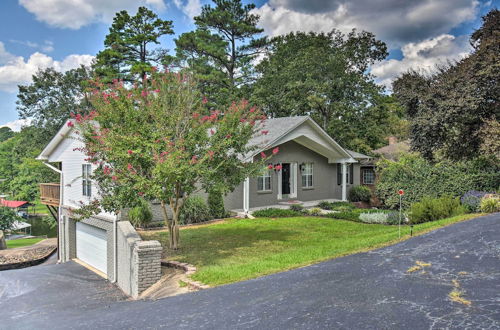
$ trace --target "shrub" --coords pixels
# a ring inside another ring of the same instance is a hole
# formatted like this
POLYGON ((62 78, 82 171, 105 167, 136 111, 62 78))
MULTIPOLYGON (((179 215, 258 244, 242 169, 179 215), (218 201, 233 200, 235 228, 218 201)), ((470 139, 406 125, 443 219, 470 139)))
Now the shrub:
POLYGON ((377 163, 377 169, 379 180, 376 187, 376 193, 380 201, 389 208, 394 209, 399 208, 399 197, 397 193, 398 189, 405 189, 405 194, 402 199, 404 208, 408 208, 413 203, 421 201, 424 196, 437 197, 446 195, 461 196, 468 191, 472 190, 483 191, 495 191, 500 181, 500 165, 496 162, 485 159, 478 159, 467 161, 442 161, 434 164, 427 161, 420 156, 413 154, 405 154, 397 162, 383 159, 377 163))
POLYGON ((420 223, 437 220, 461 214, 466 213, 466 208, 460 204, 459 198, 454 198, 450 196, 445 196, 438 198, 432 198, 427 196, 423 198, 421 202, 414 203, 411 207, 411 222, 415 224, 420 223))
MULTIPOLYGON (((398 225, 400 220, 399 217, 399 212, 393 211, 392 211, 388 213, 387 222, 388 225, 398 225)), ((404 223, 405 221, 405 216, 403 213, 401 216, 401 223, 404 223)))
POLYGON ((493 197, 483 197, 480 203, 480 208, 481 212, 488 213, 500 212, 500 197, 496 196, 491 196, 493 197))
POLYGON ((359 185, 358 186, 354 186, 349 192, 348 199, 352 202, 369 202, 371 197, 371 192, 369 188, 365 186, 359 185))
POLYGON ((336 219, 350 220, 353 221, 360 222, 360 214, 365 213, 389 213, 387 212, 389 211, 373 209, 375 210, 365 209, 352 209, 354 210, 349 210, 345 212, 341 212, 329 213, 324 216, 336 219))
POLYGON ((460 200, 462 204, 463 205, 467 208, 469 212, 477 212, 480 210, 480 206, 481 200, 484 196, 488 194, 493 194, 491 193, 472 190, 467 192, 462 196, 460 200))
POLYGON ((253 212, 252 215, 256 217, 265 217, 269 218, 282 217, 289 217, 300 216, 301 214, 302 213, 289 209, 271 208, 267 208, 267 209, 258 210, 253 212))
POLYGON ((354 209, 355 207, 352 203, 348 202, 332 202, 322 201, 318 203, 318 207, 325 210, 341 210, 339 209, 345 210, 354 209))
POLYGON ((228 213, 226 211, 224 206, 223 195, 220 191, 210 191, 208 195, 208 197, 207 201, 211 216, 214 218, 218 218, 218 219, 227 217, 228 213))
POLYGON ((290 210, 297 212, 302 212, 304 208, 303 207, 303 206, 299 204, 295 204, 290 206, 290 210))
POLYGON ((322 215, 322 211, 321 208, 317 207, 313 207, 315 208, 312 208, 308 210, 308 214, 314 216, 318 216, 322 215))
POLYGON ((372 213, 367 212, 369 213, 364 212, 359 215, 359 219, 361 222, 368 223, 385 224, 387 223, 387 219, 389 214, 380 212, 372 213))
POLYGON ((203 198, 200 196, 192 196, 187 198, 182 206, 180 214, 180 220, 179 218, 181 224, 189 224, 202 222, 207 221, 212 219, 212 217, 209 209, 203 198))
POLYGON ((128 216, 129 220, 134 227, 144 227, 152 221, 153 215, 148 201, 141 199, 138 205, 132 208, 128 212, 128 216))

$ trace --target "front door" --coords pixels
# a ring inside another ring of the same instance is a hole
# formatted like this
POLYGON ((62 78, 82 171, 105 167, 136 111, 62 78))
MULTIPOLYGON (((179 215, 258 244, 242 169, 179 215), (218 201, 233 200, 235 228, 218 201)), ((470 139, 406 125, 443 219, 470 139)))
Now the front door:
POLYGON ((283 163, 282 166, 282 193, 283 195, 287 195, 290 194, 290 163, 283 163))

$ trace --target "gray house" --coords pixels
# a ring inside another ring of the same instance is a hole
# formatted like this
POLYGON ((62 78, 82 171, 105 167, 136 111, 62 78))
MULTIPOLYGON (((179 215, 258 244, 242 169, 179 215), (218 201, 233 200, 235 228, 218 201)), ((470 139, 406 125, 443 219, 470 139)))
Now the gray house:
POLYGON ((265 129, 269 134, 259 136, 253 139, 248 143, 258 146, 258 150, 247 158, 246 162, 261 158, 260 153, 271 154, 273 149, 279 147, 279 152, 271 158, 267 168, 260 177, 248 178, 225 197, 225 208, 231 210, 242 213, 248 213, 253 209, 281 204, 292 201, 310 202, 325 200, 346 200, 348 192, 352 187, 363 183, 364 175, 361 171, 360 162, 371 157, 345 149, 333 139, 313 120, 308 116, 298 116, 270 119, 266 120, 265 129))

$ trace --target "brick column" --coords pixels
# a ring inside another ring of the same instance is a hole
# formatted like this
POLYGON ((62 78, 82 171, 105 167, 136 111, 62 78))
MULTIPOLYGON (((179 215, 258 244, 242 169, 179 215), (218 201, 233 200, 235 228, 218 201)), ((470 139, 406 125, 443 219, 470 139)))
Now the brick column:
POLYGON ((132 289, 132 295, 134 298, 140 295, 144 291, 159 280, 161 277, 161 257, 162 249, 161 244, 157 241, 140 241, 135 243, 133 251, 132 270, 133 277, 131 285, 132 289))

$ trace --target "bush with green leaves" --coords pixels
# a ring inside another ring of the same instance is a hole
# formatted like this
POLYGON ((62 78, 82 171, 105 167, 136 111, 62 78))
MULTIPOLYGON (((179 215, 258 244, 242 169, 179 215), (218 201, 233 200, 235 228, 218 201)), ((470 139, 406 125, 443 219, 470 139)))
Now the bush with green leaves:
POLYGON ((128 212, 128 216, 129 220, 134 227, 144 227, 152 221, 153 215, 150 206, 148 202, 142 199, 137 203, 140 203, 136 206, 131 208, 128 212))
POLYGON ((187 198, 182 206, 180 213, 180 223, 185 225, 188 224, 198 223, 206 221, 213 219, 210 211, 204 199, 200 196, 192 196, 187 198))
POLYGON ((208 206, 208 207, 213 218, 219 219, 224 218, 228 216, 228 212, 225 210, 222 192, 214 190, 215 191, 209 191, 207 200, 208 206))
POLYGON ((318 216, 322 215, 322 211, 321 208, 317 207, 313 207, 315 208, 312 208, 308 210, 308 214, 312 216, 318 216))
MULTIPOLYGON (((392 211, 388 213, 388 215, 386 223, 389 225, 398 225, 400 222, 400 216, 399 212, 393 211, 392 211)), ((405 214, 401 214, 401 224, 403 224, 404 223, 406 218, 405 214)))
POLYGON ((355 186, 350 189, 348 197, 349 201, 354 202, 369 202, 371 197, 371 192, 369 188, 365 186, 361 185, 357 185, 359 186, 355 186))
POLYGON ((493 196, 489 197, 483 197, 481 200, 480 204, 480 208, 481 212, 488 213, 500 212, 500 197, 498 196, 493 196))
POLYGON ((446 218, 466 213, 467 209, 461 204, 459 198, 455 198, 450 196, 445 196, 437 198, 426 196, 419 202, 412 204, 410 211, 410 219, 413 224, 428 222, 446 218))
POLYGON ((355 207, 352 203, 348 202, 344 202, 340 201, 341 202, 336 202, 320 201, 317 206, 322 209, 327 210, 341 210, 346 211, 344 210, 354 209, 355 207))
POLYGON ((393 209, 399 208, 399 199, 398 190, 403 189, 405 193, 402 199, 404 209, 408 209, 412 203, 421 201, 425 196, 434 197, 449 195, 458 197, 471 190, 484 191, 497 191, 500 180, 500 164, 490 159, 480 158, 468 161, 443 161, 436 163, 432 163, 415 154, 403 154, 398 161, 382 159, 377 164, 377 169, 379 180, 376 187, 376 194, 380 201, 387 207, 393 209))
POLYGON ((290 210, 297 212, 303 212, 304 208, 301 204, 294 204, 290 206, 290 210))
POLYGON ((492 194, 491 192, 486 192, 476 191, 472 190, 467 192, 462 196, 460 200, 462 204, 463 205, 467 208, 469 212, 476 212, 480 211, 480 204, 482 199, 485 195, 492 194))
POLYGON ((295 211, 290 209, 272 208, 265 208, 267 209, 258 210, 253 212, 252 215, 255 217, 276 218, 281 217, 293 217, 302 215, 301 212, 295 211))

